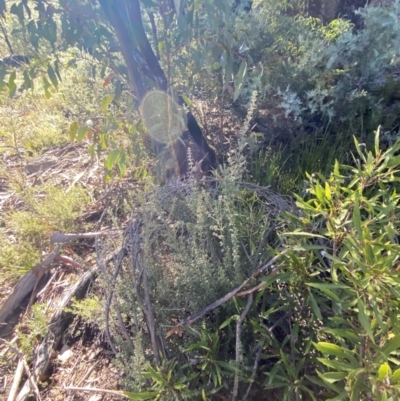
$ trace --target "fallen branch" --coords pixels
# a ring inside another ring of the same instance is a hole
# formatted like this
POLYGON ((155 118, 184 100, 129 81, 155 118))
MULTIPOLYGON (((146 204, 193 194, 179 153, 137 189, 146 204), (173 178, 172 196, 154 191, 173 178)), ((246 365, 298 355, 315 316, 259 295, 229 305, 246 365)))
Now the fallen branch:
POLYGON ((105 235, 109 235, 120 231, 113 230, 113 231, 94 232, 75 234, 69 233, 67 234, 56 231, 50 237, 50 241, 52 244, 59 243, 64 243, 68 242, 72 240, 90 238, 92 238, 105 235))
POLYGON ((36 289, 38 283, 45 272, 49 269, 55 258, 61 250, 61 246, 59 246, 52 252, 51 252, 43 262, 32 267, 30 271, 20 278, 13 291, 0 309, 0 323, 6 322, 7 318, 18 308, 30 293, 33 294, 36 289))
POLYGON ((264 282, 261 282, 261 283, 254 287, 244 291, 240 292, 236 294, 236 297, 240 297, 251 294, 255 292, 264 286, 264 282))
MULTIPOLYGON (((38 387, 36 381, 31 373, 28 365, 26 361, 25 357, 21 351, 20 351, 5 340, 0 338, 0 343, 5 344, 8 348, 10 350, 16 354, 19 358, 19 363, 21 363, 28 377, 28 381, 27 381, 25 386, 30 390, 31 389, 34 391, 36 398, 38 401, 42 401, 38 387)), ((21 396, 17 396, 17 401, 19 401, 21 396)), ((10 396, 9 394, 9 398, 10 400, 10 396)), ((11 390, 10 393, 11 395, 11 390)), ((15 394, 14 397, 15 399, 15 394)))
MULTIPOLYGON (((167 332, 166 337, 167 338, 176 333, 179 332, 179 328, 182 326, 189 326, 208 313, 213 310, 227 302, 239 293, 239 291, 249 283, 252 279, 257 277, 276 262, 277 260, 288 252, 288 250, 284 250, 273 258, 268 262, 255 270, 255 272, 238 287, 221 298, 192 315, 181 321, 177 325, 167 332)), ((269 275, 274 275, 278 273, 279 269, 277 268, 272 270, 269 275)))
POLYGON ((152 346, 154 358, 157 365, 160 365, 160 354, 162 353, 163 357, 166 357, 165 347, 161 337, 157 335, 156 328, 156 321, 150 298, 150 290, 149 292, 147 273, 145 267, 142 267, 139 259, 140 251, 140 230, 141 224, 140 220, 136 220, 129 228, 131 249, 131 262, 132 276, 137 298, 143 312, 147 328, 150 335, 150 339, 152 346), (144 299, 139 295, 139 283, 143 281, 144 299), (136 270, 140 271, 138 277, 135 275, 136 270))
MULTIPOLYGON (((57 309, 54 313, 49 324, 49 330, 45 335, 35 354, 32 370, 34 376, 41 380, 47 379, 47 374, 52 352, 58 348, 64 333, 72 318, 69 313, 65 311, 65 307, 69 306, 73 298, 81 299, 86 292, 87 288, 95 275, 97 270, 97 266, 86 272, 85 272, 73 286, 65 294, 59 303, 57 309)), ((29 395, 29 382, 26 381, 18 396, 17 401, 23 401, 27 399, 29 395)))
POLYGON ((253 301, 253 296, 251 293, 248 298, 247 303, 245 308, 241 314, 239 320, 237 321, 236 332, 236 352, 235 367, 236 367, 234 379, 234 384, 232 394, 232 401, 236 401, 237 399, 239 384, 239 375, 240 371, 239 367, 241 358, 241 327, 252 305, 253 301))
POLYGON ((84 266, 73 259, 67 256, 63 255, 57 255, 55 259, 60 262, 68 266, 74 267, 75 268, 82 269, 86 268, 84 266))
POLYGON ((127 398, 129 398, 129 396, 125 394, 125 393, 121 391, 109 390, 97 388, 87 387, 65 387, 64 386, 63 391, 79 391, 94 392, 110 394, 121 396, 127 398))
POLYGON ((22 378, 22 374, 24 370, 24 365, 21 359, 19 359, 17 367, 14 376, 13 382, 8 396, 7 401, 14 401, 20 384, 22 378))

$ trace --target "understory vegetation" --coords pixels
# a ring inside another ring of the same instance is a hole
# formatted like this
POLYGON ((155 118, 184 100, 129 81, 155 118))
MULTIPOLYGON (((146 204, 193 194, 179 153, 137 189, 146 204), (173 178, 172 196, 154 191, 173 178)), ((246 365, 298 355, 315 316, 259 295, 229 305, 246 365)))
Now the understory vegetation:
MULTIPOLYGON (((61 312, 73 322, 55 351, 72 344, 89 326, 94 342, 107 349, 120 376, 112 395, 137 400, 267 400, 394 401, 400 398, 400 22, 400 1, 382 5, 375 2, 354 12, 340 13, 329 21, 312 13, 309 2, 298 0, 261 0, 231 4, 227 0, 179 1, 167 5, 157 1, 0 1, 0 193, 0 299, 3 308, 17 283, 52 252, 61 252, 46 271, 39 292, 27 293, 27 311, 1 341, 0 369, 16 370, 12 352, 35 370, 38 350, 65 291, 68 279, 95 268, 96 276, 83 299, 74 299, 61 312), (150 69, 141 42, 134 40, 139 24, 130 20, 129 7, 137 3, 145 33, 162 71, 161 78, 150 69), (118 5, 127 11, 123 21, 135 46, 134 60, 126 51, 116 24, 118 5), (55 233, 73 234, 67 244, 52 240, 55 233), (192 133, 193 121, 198 121, 201 139, 192 133), (155 105, 164 96, 168 99, 159 110, 155 105), (15 65, 16 55, 30 56, 15 65), (182 136, 172 141, 177 125, 182 136), (161 96, 148 102, 151 93, 161 96)), ((58 378, 52 381, 51 374, 36 378, 39 387, 30 391, 52 400, 54 388, 65 397, 58 378)))

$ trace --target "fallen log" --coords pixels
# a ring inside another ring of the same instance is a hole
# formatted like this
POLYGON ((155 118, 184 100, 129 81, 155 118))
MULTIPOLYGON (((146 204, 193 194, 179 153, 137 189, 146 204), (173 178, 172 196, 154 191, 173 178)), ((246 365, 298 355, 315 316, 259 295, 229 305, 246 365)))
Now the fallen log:
MULTIPOLYGON (((36 351, 32 368, 33 375, 39 382, 47 379, 47 375, 52 353, 59 348, 62 337, 65 331, 73 318, 70 312, 65 312, 65 307, 69 306, 73 298, 82 299, 85 295, 88 287, 90 283, 94 278, 98 269, 96 265, 95 267, 81 275, 78 281, 65 293, 51 319, 49 325, 49 330, 44 337, 40 345, 36 351)), ((18 395, 17 401, 23 401, 27 399, 31 391, 29 379, 27 380, 18 395)))
MULTIPOLYGON (((8 318, 19 308, 27 297, 33 293, 36 288, 38 283, 43 276, 50 268, 54 260, 61 250, 61 246, 59 246, 52 252, 51 252, 43 262, 32 267, 31 270, 21 277, 14 288, 13 291, 2 306, 0 310, 0 328, 5 326, 8 318)), ((32 303, 32 298, 30 303, 32 303)))

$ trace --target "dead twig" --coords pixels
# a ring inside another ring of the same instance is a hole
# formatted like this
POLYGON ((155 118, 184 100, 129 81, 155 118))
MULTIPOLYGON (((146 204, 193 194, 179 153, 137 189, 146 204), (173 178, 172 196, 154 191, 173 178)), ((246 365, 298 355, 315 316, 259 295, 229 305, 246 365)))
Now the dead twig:
POLYGON ((251 293, 248 298, 247 303, 245 308, 241 314, 236 326, 236 354, 235 367, 236 367, 234 379, 234 384, 232 394, 232 401, 236 401, 237 399, 239 383, 239 374, 240 372, 239 367, 241 360, 241 327, 252 305, 253 301, 253 296, 251 293))
POLYGON ((121 331, 125 339, 129 345, 132 350, 134 349, 134 345, 132 340, 124 324, 121 313, 118 307, 116 305, 116 312, 119 325, 121 331))
POLYGON ((0 343, 5 344, 8 348, 10 350, 16 354, 19 358, 20 362, 21 361, 26 373, 28 377, 29 382, 34 393, 38 401, 42 401, 38 387, 36 381, 31 373, 28 365, 24 356, 21 351, 20 351, 15 347, 10 344, 5 340, 0 338, 0 343))
POLYGON ((115 282, 116 280, 122 265, 122 262, 125 256, 126 252, 126 250, 124 246, 120 251, 116 263, 116 268, 114 274, 112 278, 111 286, 107 299, 105 315, 106 313, 106 333, 109 344, 111 348, 115 355, 119 354, 118 353, 112 342, 111 337, 109 326, 109 317, 111 306, 114 290, 115 282))
POLYGON ((37 287, 41 279, 46 272, 50 269, 51 265, 51 264, 58 255, 61 250, 62 246, 60 244, 47 258, 45 261, 40 264, 38 269, 36 269, 37 273, 36 274, 36 279, 28 305, 26 309, 25 314, 29 311, 34 301, 37 294, 37 287))
POLYGON ((67 256, 63 255, 57 255, 55 259, 60 262, 68 266, 69 266, 80 269, 84 269, 85 267, 81 264, 73 259, 67 256))
MULTIPOLYGON (((150 299, 150 293, 148 288, 147 273, 144 267, 142 267, 139 260, 140 248, 140 221, 136 220, 133 227, 131 223, 129 230, 130 234, 131 254, 131 267, 133 280, 137 299, 142 309, 147 327, 150 334, 150 338, 153 350, 155 361, 160 366, 160 345, 162 349, 164 357, 166 356, 164 344, 163 344, 161 339, 156 335, 155 318, 150 299), (139 294, 139 285, 141 281, 143 281, 144 291, 144 301, 139 294), (139 274, 137 278, 135 272, 138 268, 139 274)), ((136 320, 136 326, 138 326, 137 318, 136 320)))
MULTIPOLYGON (((173 328, 167 332, 166 337, 167 338, 176 333, 179 332, 179 328, 182 326, 188 326, 192 324, 199 319, 211 311, 222 305, 227 302, 239 293, 239 291, 249 283, 252 279, 257 277, 276 262, 280 258, 288 252, 288 250, 284 250, 273 258, 268 262, 262 265, 254 271, 255 272, 238 287, 224 296, 201 310, 190 316, 180 322, 173 328)), ((271 271, 269 275, 274 275, 278 273, 279 269, 277 268, 271 271)))
POLYGON ((242 399, 241 401, 246 401, 250 393, 252 385, 255 379, 261 355, 262 349, 263 348, 262 344, 258 344, 258 350, 257 350, 255 359, 254 363, 251 377, 250 382, 245 394, 242 399))
POLYGON ((20 358, 17 366, 14 376, 13 382, 8 396, 7 401, 14 401, 22 378, 22 374, 24 370, 24 366, 23 362, 20 358))
POLYGON ((99 232, 94 232, 75 234, 69 233, 67 234, 56 231, 50 237, 50 241, 52 244, 59 243, 64 243, 68 242, 72 240, 90 238, 106 235, 109 235, 114 234, 119 232, 119 230, 113 230, 109 231, 99 232))
POLYGON ((92 364, 85 374, 79 381, 77 384, 80 385, 88 378, 95 368, 101 361, 101 359, 99 359, 96 363, 92 364))
POLYGON ((250 289, 240 292, 236 294, 236 297, 240 297, 251 294, 263 287, 265 283, 263 282, 261 282, 261 283, 254 287, 250 289))

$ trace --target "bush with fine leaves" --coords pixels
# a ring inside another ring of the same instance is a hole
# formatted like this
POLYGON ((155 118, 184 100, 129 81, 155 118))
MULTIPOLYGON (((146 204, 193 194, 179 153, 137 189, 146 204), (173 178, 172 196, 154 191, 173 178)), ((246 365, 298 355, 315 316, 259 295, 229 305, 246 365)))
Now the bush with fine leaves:
MULTIPOLYGON (((356 153, 352 166, 341 165, 337 161, 329 178, 319 175, 309 176, 307 196, 297 198, 298 210, 294 213, 286 213, 279 231, 280 244, 275 251, 276 259, 265 275, 259 275, 249 282, 247 287, 233 299, 232 308, 237 311, 222 324, 216 325, 212 314, 187 329, 181 340, 172 338, 166 341, 185 346, 156 366, 142 361, 141 376, 150 380, 144 393, 129 393, 131 399, 217 399, 222 396, 232 399, 265 400, 396 400, 400 395, 400 271, 399 267, 400 247, 398 241, 400 226, 399 184, 400 178, 400 141, 386 151, 380 151, 377 133, 374 151, 367 151, 355 140, 356 153)), ((210 302, 223 295, 222 293, 209 298, 210 302)))

